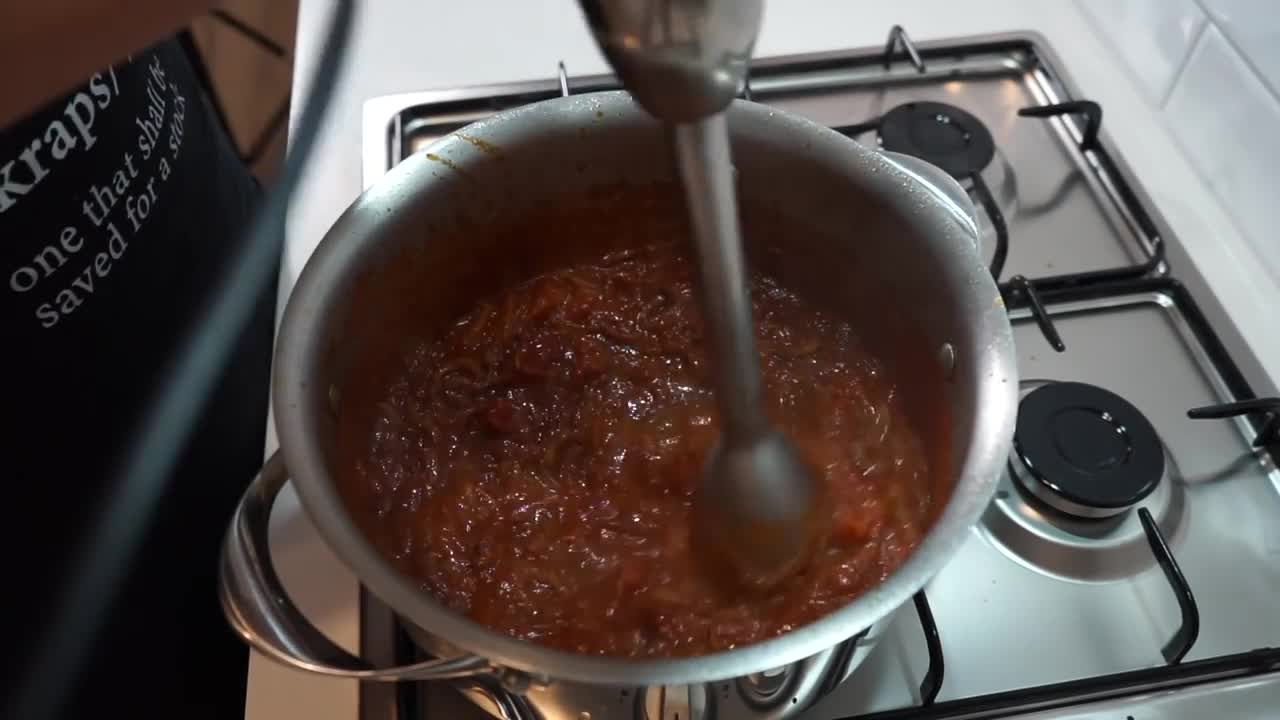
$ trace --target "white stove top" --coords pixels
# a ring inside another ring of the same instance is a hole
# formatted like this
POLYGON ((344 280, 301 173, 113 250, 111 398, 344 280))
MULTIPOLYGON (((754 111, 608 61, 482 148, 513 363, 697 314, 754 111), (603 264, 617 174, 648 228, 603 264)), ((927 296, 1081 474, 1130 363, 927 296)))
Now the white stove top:
MULTIPOLYGON (((965 5, 911 0, 886 7, 791 0, 770 5, 757 56, 875 45, 892 23, 904 24, 917 41, 1010 30, 1037 30, 1044 34, 1080 88, 1107 109, 1106 130, 1182 242, 1180 261, 1192 260, 1258 356, 1280 364, 1280 339, 1262 336, 1257 327, 1260 280, 1241 269, 1228 221, 1120 74, 1110 69, 1105 50, 1069 4, 976 2, 965 5), (1225 228, 1206 238, 1203 227, 1225 228)), ((421 2, 381 2, 358 21, 352 61, 291 216, 282 279, 282 300, 323 232, 361 189, 361 105, 370 97, 407 91, 549 77, 560 59, 577 75, 606 71, 570 0, 521 3, 453 5, 439 12, 421 2)), ((1089 582, 1052 580, 1007 548, 1002 550, 980 531, 928 589, 949 660, 941 699, 1159 664, 1161 647, 1179 623, 1178 608, 1158 568, 1149 568, 1143 581, 1120 589, 1089 582), (1020 598, 1048 582, 1079 600, 1066 603, 1075 617, 1041 617, 1020 598), (970 622, 959 604, 941 601, 942 595, 972 599, 965 607, 996 618, 994 635, 987 622, 970 622), (1140 623, 1109 614, 1115 604, 1137 605, 1140 623), (1044 654, 1067 656, 1068 668, 1045 673, 1044 654), (1026 627, 1039 628, 1034 638, 1026 637, 1026 627), (975 648, 959 655, 952 645, 975 648)), ((1162 433, 1191 437, 1189 456, 1177 458, 1180 471, 1204 474, 1198 450, 1214 443, 1219 453, 1242 448, 1243 436, 1229 423, 1193 424, 1177 415, 1190 405, 1215 402, 1217 389, 1197 365, 1196 351, 1176 332, 1178 310, 1140 297, 1127 307, 1077 313, 1059 323, 1067 341, 1101 331, 1108 341, 1138 343, 1119 357, 1134 364, 1101 362, 1099 353, 1053 354, 1038 336, 1022 341, 1035 324, 1017 324, 1023 375, 1081 380, 1111 387, 1141 407, 1146 397, 1158 407, 1143 409, 1162 433), (1171 348, 1175 359, 1155 377, 1138 361, 1153 343, 1171 348), (1105 329, 1127 313, 1141 331, 1105 329), (1143 388, 1141 398, 1115 384, 1136 382, 1143 388), (1162 390, 1175 387, 1187 396, 1174 398, 1162 390)), ((1226 519, 1193 513, 1175 528, 1171 544, 1197 594, 1203 616, 1202 634, 1189 659, 1280 643, 1273 598, 1279 593, 1280 544, 1274 534, 1250 534, 1231 521, 1231 512, 1259 513, 1276 500, 1274 482, 1258 471, 1258 481, 1225 491, 1240 493, 1221 502, 1226 519), (1186 551, 1188 535, 1229 531, 1246 534, 1232 540, 1270 572, 1255 575, 1256 606, 1238 607, 1222 597, 1218 562, 1186 551), (1254 633, 1242 617, 1262 623, 1254 633)), ((286 488, 273 516, 273 553, 283 581, 303 611, 343 645, 357 646, 356 581, 324 546, 286 488)), ((927 662, 914 613, 908 607, 894 623, 884 644, 852 680, 812 711, 814 719, 909 705, 927 662)), ((355 684, 291 672, 255 656, 251 663, 247 719, 298 717, 351 720, 357 716, 355 684)), ((1134 705, 1135 699, 1071 717, 1200 717, 1207 686, 1134 705)), ((299 78, 309 75, 329 5, 323 0, 302 0, 296 65, 299 78)), ((1251 681, 1207 697, 1238 704, 1238 717, 1249 717, 1250 708, 1280 707, 1280 682, 1251 681)), ((1272 393, 1278 368, 1242 367, 1259 393, 1272 393)), ((1188 492, 1222 493, 1207 483, 1188 492)))

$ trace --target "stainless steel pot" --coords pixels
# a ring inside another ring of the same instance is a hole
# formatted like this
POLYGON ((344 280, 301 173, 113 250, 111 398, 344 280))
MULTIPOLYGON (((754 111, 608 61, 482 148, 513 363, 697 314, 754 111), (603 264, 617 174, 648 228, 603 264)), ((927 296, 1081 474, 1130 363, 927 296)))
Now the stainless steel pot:
MULTIPOLYGON (((559 251, 553 235, 494 231, 569 203, 626 201, 628 190, 673 184, 675 175, 663 130, 624 93, 600 93, 544 101, 497 115, 455 133, 398 165, 357 200, 333 226, 312 256, 292 293, 280 328, 273 401, 281 450, 262 468, 233 519, 224 547, 220 593, 230 623, 255 650, 288 665, 317 673, 368 680, 459 680, 469 688, 501 687, 524 697, 507 705, 551 717, 609 717, 621 702, 650 714, 684 706, 682 718, 736 715, 781 718, 799 711, 843 679, 863 657, 882 622, 926 583, 965 538, 989 501, 1008 454, 1016 411, 1017 381, 1011 331, 1000 296, 978 252, 972 206, 956 183, 926 163, 869 150, 831 131, 764 106, 737 101, 728 112, 750 254, 798 291, 845 314, 896 373, 938 476, 939 510, 927 535, 909 559, 878 586, 825 618, 765 642, 697 658, 633 660, 574 655, 500 635, 449 610, 390 567, 356 526, 334 480, 342 473, 337 448, 345 417, 358 412, 355 387, 368 379, 376 356, 394 354, 406 332, 463 311, 480 294, 526 277, 559 251), (374 668, 327 640, 292 605, 270 565, 266 525, 274 496, 291 477, 305 509, 325 540, 370 591, 394 610, 436 660, 404 667, 374 668)), ((669 208, 664 222, 680 223, 678 208, 669 208)))

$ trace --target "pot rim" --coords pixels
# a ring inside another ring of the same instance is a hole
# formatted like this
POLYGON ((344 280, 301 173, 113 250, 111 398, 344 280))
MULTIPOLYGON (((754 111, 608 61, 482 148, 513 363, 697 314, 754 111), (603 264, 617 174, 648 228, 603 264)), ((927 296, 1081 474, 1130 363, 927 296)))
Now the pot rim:
POLYGON ((302 506, 329 546, 371 591, 407 621, 461 649, 534 676, 627 687, 719 681, 788 664, 816 654, 852 636, 891 614, 929 581, 968 536, 992 496, 1011 446, 1016 410, 1016 369, 1012 333, 1000 293, 973 243, 969 218, 960 218, 933 192, 908 192, 908 187, 920 188, 921 180, 876 152, 807 119, 762 105, 737 100, 728 110, 731 131, 738 124, 767 124, 773 132, 797 134, 817 152, 836 159, 913 222, 928 223, 927 232, 946 234, 945 251, 955 256, 946 271, 960 274, 956 287, 969 287, 983 307, 977 322, 988 342, 977 344, 960 382, 975 382, 975 421, 967 445, 955 453, 963 461, 944 509, 911 555, 882 582, 839 609, 807 625, 754 644, 696 657, 632 659, 579 654, 548 648, 495 631, 444 607, 387 563, 352 521, 326 469, 319 441, 309 430, 309 377, 322 349, 316 340, 329 319, 323 311, 336 301, 331 297, 340 280, 348 276, 374 233, 349 231, 375 208, 382 215, 388 203, 406 200, 431 180, 425 152, 441 155, 464 134, 504 145, 534 141, 548 122, 590 123, 598 130, 617 120, 633 122, 642 111, 625 92, 611 91, 556 98, 505 111, 448 135, 397 165, 358 198, 331 227, 308 260, 290 296, 282 317, 274 375, 273 406, 279 442, 302 506))

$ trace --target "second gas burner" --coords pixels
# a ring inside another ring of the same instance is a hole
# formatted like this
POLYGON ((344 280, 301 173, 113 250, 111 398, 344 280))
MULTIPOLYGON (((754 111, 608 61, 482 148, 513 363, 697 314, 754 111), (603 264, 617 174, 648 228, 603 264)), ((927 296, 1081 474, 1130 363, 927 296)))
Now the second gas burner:
POLYGON ((880 145, 886 150, 899 152, 926 160, 959 180, 964 180, 987 167, 995 156, 995 144, 990 132, 977 117, 957 107, 937 102, 916 102, 900 105, 885 113, 879 124, 880 145))
POLYGON ((1185 493, 1180 475, 1154 427, 1136 407, 1109 390, 1085 383, 1036 381, 1023 384, 1013 454, 980 530, 1013 559, 1040 572, 1065 579, 1103 581, 1128 577, 1156 565, 1150 542, 1134 509, 1145 507, 1170 543, 1180 536, 1185 517, 1185 493))

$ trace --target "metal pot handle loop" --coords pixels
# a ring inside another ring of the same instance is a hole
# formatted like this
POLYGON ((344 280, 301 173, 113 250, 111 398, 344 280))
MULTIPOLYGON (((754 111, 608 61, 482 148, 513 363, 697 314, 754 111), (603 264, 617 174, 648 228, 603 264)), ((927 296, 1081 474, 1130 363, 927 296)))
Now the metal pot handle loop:
POLYGON ((370 681, 446 680, 481 675, 501 676, 501 672, 485 659, 472 655, 432 660, 403 666, 376 668, 337 645, 309 622, 289 599, 270 560, 268 541, 268 522, 275 499, 289 477, 280 452, 276 451, 264 465, 243 496, 234 514, 223 545, 220 565, 219 594, 224 613, 234 630, 253 648, 267 657, 290 667, 324 675, 370 681))

